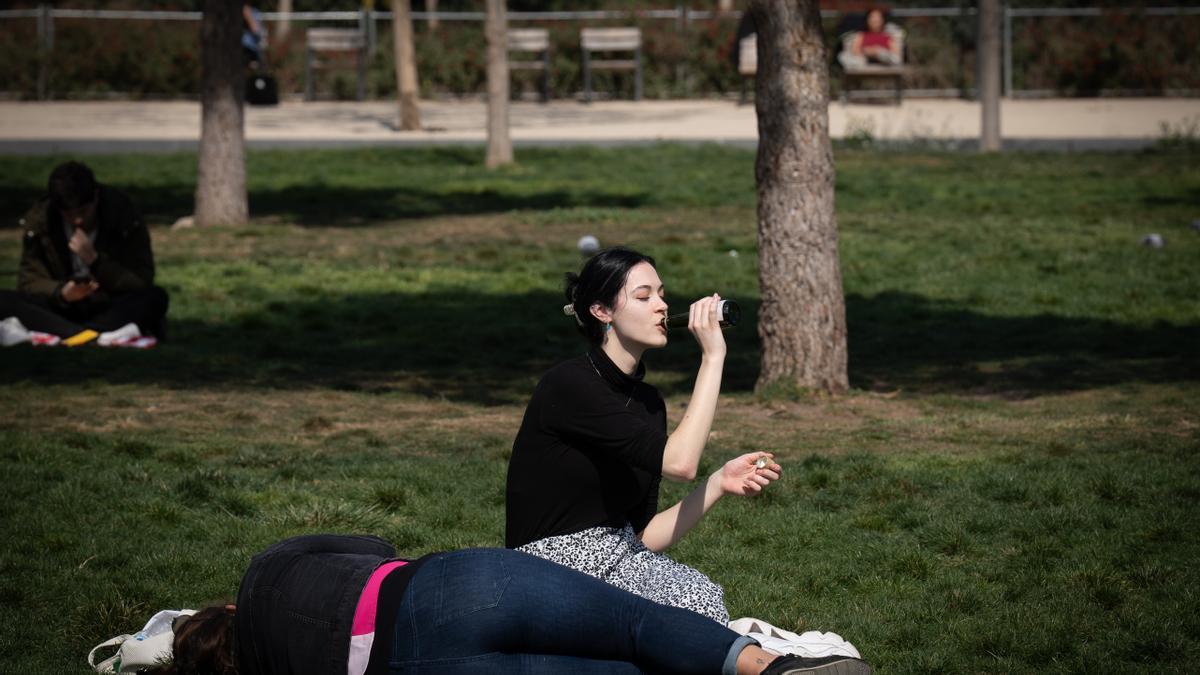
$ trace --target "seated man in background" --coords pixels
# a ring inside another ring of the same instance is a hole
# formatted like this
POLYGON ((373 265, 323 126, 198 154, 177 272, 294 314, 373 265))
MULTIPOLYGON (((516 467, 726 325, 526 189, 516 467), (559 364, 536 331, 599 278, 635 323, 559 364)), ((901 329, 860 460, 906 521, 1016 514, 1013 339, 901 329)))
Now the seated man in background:
POLYGON ((50 174, 48 196, 37 203, 20 222, 24 232, 17 291, 0 291, 0 342, 6 346, 23 342, 76 346, 93 342, 103 346, 152 346, 163 334, 169 297, 164 290, 153 285, 155 269, 148 230, 130 199, 119 190, 97 183, 90 168, 74 161, 57 166, 50 174))

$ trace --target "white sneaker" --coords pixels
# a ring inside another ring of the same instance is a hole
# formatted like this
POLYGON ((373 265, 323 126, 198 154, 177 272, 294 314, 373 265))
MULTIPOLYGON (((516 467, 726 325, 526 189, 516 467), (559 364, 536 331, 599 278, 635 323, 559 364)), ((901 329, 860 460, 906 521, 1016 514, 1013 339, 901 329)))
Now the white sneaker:
POLYGON ((31 337, 30 331, 22 324, 18 318, 14 317, 9 317, 0 322, 0 345, 7 347, 30 341, 31 337))
POLYGON ((819 658, 829 656, 845 656, 860 659, 861 655, 855 647, 836 633, 830 632, 810 631, 800 634, 782 629, 760 619, 746 617, 727 624, 731 630, 756 639, 764 650, 781 655, 787 654, 805 657, 819 658))
POLYGON ((138 327, 135 323, 129 323, 115 330, 102 333, 97 337, 96 342, 99 346, 105 347, 112 346, 116 343, 134 340, 142 336, 138 327))

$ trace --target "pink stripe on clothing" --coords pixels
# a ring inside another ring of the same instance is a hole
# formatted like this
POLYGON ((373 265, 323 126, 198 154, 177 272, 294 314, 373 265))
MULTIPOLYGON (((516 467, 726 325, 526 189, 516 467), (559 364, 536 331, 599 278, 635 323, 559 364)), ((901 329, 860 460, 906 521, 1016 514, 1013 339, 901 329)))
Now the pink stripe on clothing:
POLYGON ((374 633, 380 585, 391 571, 408 564, 404 561, 392 561, 382 565, 373 572, 362 592, 357 605, 352 626, 352 636, 374 633))

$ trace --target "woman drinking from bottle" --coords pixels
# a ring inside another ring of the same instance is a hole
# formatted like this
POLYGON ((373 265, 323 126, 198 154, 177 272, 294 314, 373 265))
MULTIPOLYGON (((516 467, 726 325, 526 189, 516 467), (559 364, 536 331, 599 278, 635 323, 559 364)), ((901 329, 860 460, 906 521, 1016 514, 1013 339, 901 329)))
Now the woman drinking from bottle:
POLYGON ((644 381, 643 353, 667 345, 665 290, 652 258, 619 246, 599 252, 587 261, 578 275, 567 274, 566 308, 590 344, 588 352, 553 367, 543 376, 532 397, 515 440, 507 476, 506 545, 586 573, 653 601, 694 611, 721 623, 729 621, 721 587, 700 572, 667 558, 662 552, 687 533, 723 495, 755 495, 779 476, 780 468, 765 451, 746 454, 727 462, 678 503, 660 512, 658 502, 661 478, 688 483, 696 479, 699 462, 713 422, 726 352, 717 294, 694 301, 689 310, 688 327, 703 352, 691 399, 679 425, 668 436, 664 401, 658 391, 644 381))

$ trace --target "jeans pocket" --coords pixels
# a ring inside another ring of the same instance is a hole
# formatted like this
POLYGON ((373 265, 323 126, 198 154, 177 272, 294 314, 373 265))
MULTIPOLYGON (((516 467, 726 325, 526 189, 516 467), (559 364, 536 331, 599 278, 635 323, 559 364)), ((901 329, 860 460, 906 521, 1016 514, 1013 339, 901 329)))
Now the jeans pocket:
POLYGON ((456 552, 443 558, 435 624, 439 626, 473 613, 496 607, 500 602, 510 580, 500 551, 477 550, 456 552))

